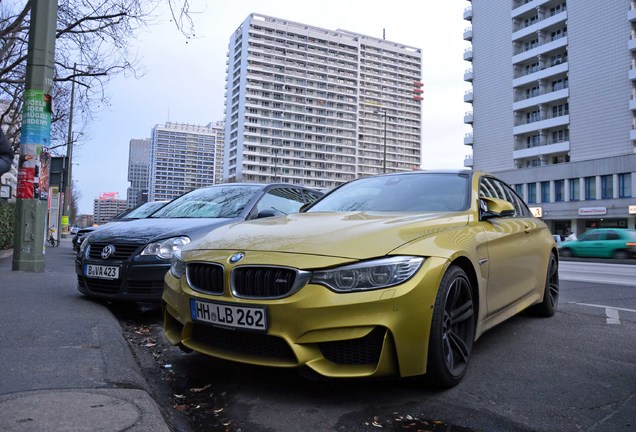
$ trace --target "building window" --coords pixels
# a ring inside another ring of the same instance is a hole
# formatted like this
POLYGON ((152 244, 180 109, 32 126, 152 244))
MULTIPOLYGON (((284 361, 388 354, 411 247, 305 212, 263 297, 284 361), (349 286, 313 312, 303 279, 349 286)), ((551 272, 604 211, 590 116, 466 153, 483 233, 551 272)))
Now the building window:
POLYGON ((554 182, 555 190, 555 202, 563 202, 565 199, 564 195, 565 191, 565 181, 563 180, 557 180, 554 182))
POLYGON ((596 198, 596 178, 594 177, 585 177, 584 179, 585 191, 585 200, 595 200, 596 198))
POLYGON ((527 142, 527 148, 535 147, 540 145, 540 135, 536 134, 537 135, 528 136, 526 140, 527 142))
POLYGON ((540 183, 541 191, 541 202, 544 203, 550 202, 550 183, 549 181, 545 181, 540 183))
POLYGON ((517 194, 521 197, 523 197, 523 184, 516 184, 515 186, 515 190, 517 194))
POLYGON ((631 186, 631 173, 623 173, 618 175, 619 198, 628 198, 632 197, 631 186))
POLYGON ((609 199, 613 198, 613 175, 603 175, 605 176, 601 176, 601 198, 604 199, 609 199))
POLYGON ((570 190, 569 199, 571 201, 579 201, 580 199, 580 186, 579 179, 577 178, 571 178, 573 179, 569 179, 570 190))
POLYGON ((536 183, 530 183, 527 185, 528 197, 528 203, 532 204, 537 202, 536 191, 536 183))

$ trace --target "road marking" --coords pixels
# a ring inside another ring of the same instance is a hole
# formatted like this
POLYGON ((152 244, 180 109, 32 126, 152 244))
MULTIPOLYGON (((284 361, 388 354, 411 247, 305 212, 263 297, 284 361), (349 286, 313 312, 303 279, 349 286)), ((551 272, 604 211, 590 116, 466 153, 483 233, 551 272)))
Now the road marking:
POLYGON ((607 324, 620 324, 619 314, 618 310, 609 308, 605 308, 607 318, 606 320, 607 324))
POLYGON ((631 309, 610 307, 601 305, 589 304, 572 302, 570 303, 585 306, 605 309, 606 317, 606 323, 614 325, 620 325, 619 311, 632 312, 636 313, 636 310, 631 309))
POLYGON ((609 309, 613 309, 619 311, 631 312, 636 313, 636 309, 631 309, 623 308, 613 307, 602 305, 590 304, 574 302, 570 302, 571 304, 575 304, 579 305, 592 307, 609 309))

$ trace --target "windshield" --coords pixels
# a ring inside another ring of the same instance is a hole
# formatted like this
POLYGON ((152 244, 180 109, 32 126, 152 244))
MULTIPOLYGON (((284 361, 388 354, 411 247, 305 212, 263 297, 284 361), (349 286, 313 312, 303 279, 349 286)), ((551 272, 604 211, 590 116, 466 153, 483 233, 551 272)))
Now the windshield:
POLYGON ((158 209, 164 206, 168 202, 150 202, 141 205, 135 208, 128 213, 123 216, 123 219, 138 219, 147 217, 158 209))
POLYGON ((460 211, 468 208, 469 200, 469 178, 467 174, 441 173, 428 173, 423 172, 419 173, 372 177, 355 180, 340 187, 308 209, 307 212, 385 211, 392 212, 412 211, 416 212, 431 211, 460 211))
POLYGON ((241 212, 253 196, 263 188, 261 186, 253 185, 225 185, 223 186, 208 187, 194 190, 172 201, 150 216, 152 218, 231 218, 239 216, 241 212))

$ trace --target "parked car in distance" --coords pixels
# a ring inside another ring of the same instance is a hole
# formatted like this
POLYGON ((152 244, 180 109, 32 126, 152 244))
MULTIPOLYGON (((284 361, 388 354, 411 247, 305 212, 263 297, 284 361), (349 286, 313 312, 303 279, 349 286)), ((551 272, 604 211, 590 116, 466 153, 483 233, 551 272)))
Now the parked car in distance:
POLYGON ((73 248, 75 251, 79 251, 80 245, 86 235, 96 230, 116 223, 125 222, 147 217, 168 203, 170 201, 155 201, 143 203, 131 209, 128 209, 120 213, 107 223, 103 225, 99 225, 82 228, 77 231, 72 240, 73 248))
POLYGON ((81 227, 75 226, 73 226, 70 230, 70 234, 73 235, 75 235, 80 228, 81 227))
POLYGON ((165 274, 170 266, 170 259, 182 246, 205 235, 218 227, 236 222, 296 212, 304 205, 312 202, 323 194, 308 188, 282 183, 267 184, 233 183, 200 188, 189 192, 173 200, 147 218, 112 225, 92 232, 82 244, 76 260, 76 269, 79 291, 89 297, 118 301, 133 301, 158 302, 162 294, 165 274))
POLYGON ((162 303, 165 335, 170 344, 226 360, 273 367, 299 367, 329 378, 426 375, 429 384, 445 388, 458 384, 467 369, 474 341, 490 328, 525 309, 543 317, 555 314, 559 295, 558 258, 555 244, 546 223, 534 217, 522 199, 505 182, 480 171, 421 171, 361 178, 340 186, 300 212, 281 217, 253 220, 222 227, 200 240, 189 243, 176 253, 166 277, 162 303))
POLYGON ((591 257, 604 258, 627 259, 631 257, 636 257, 636 230, 629 229, 609 228, 598 228, 589 230, 580 235, 577 240, 562 242, 560 250, 560 256, 565 257, 591 257))

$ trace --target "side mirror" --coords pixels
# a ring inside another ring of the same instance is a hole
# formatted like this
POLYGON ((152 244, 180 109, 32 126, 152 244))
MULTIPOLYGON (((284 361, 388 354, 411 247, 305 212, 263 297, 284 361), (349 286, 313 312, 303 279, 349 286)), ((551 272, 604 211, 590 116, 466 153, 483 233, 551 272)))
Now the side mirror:
POLYGON ((286 214, 285 213, 280 211, 273 208, 269 208, 260 211, 257 216, 258 219, 263 218, 278 216, 282 216, 286 214))
POLYGON ((480 220, 486 220, 496 218, 501 218, 514 216, 515 212, 514 206, 508 201, 496 198, 482 196, 479 198, 480 202, 480 220))

